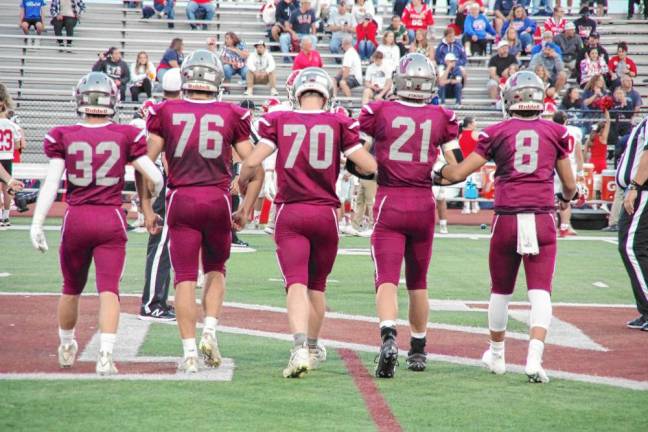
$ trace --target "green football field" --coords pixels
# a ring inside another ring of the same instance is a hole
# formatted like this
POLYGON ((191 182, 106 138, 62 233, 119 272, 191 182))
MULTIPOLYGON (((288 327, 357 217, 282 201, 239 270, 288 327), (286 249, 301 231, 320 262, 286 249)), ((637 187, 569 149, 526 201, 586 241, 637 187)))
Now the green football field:
MULTIPOLYGON (((360 349, 357 354, 362 370, 353 374, 344 350, 329 348, 329 358, 322 368, 299 380, 284 380, 280 373, 288 358, 289 343, 276 337, 224 332, 218 336, 225 356, 236 361, 231 382, 52 380, 0 380, 0 430, 75 431, 142 430, 327 431, 405 430, 412 431, 476 430, 499 431, 590 430, 627 431, 645 428, 643 416, 648 399, 648 392, 619 387, 558 378, 546 385, 529 385, 519 372, 495 377, 478 366, 433 360, 423 374, 408 372, 402 361, 395 379, 378 381, 371 377, 375 353, 360 349)), ((554 303, 624 305, 634 303, 631 290, 613 238, 585 232, 581 234, 598 238, 560 241, 553 296, 554 303)), ((489 290, 487 232, 474 227, 450 227, 453 233, 465 234, 459 238, 440 237, 435 240, 433 259, 428 278, 430 298, 441 304, 488 301, 489 290)), ((32 250, 27 231, 14 229, 0 232, 1 268, 0 293, 55 293, 59 291, 58 231, 47 231, 50 251, 44 255, 32 250)), ((257 251, 253 253, 233 253, 228 268, 226 302, 241 304, 251 308, 284 307, 284 291, 271 237, 256 234, 243 236, 257 251)), ((329 281, 327 296, 331 312, 362 317, 374 317, 373 265, 367 253, 369 239, 341 238, 340 247, 362 255, 339 255, 329 281)), ((130 232, 122 294, 141 293, 147 236, 130 232)), ((157 357, 182 355, 175 325, 152 324, 138 355, 157 357)), ((464 326, 478 331, 487 329, 487 315, 481 310, 456 310, 432 307, 430 322, 440 326, 464 326)), ((12 296, 0 296, 0 334, 11 332, 9 313, 12 296)), ((528 329, 523 320, 509 319, 509 329, 522 334, 528 329)), ((524 302, 526 289, 522 271, 514 300, 524 302)), ((406 319, 407 297, 405 290, 400 290, 401 318, 406 319)), ((94 279, 91 275, 86 292, 94 291, 94 279)), ((56 340, 56 327, 48 329, 49 337, 56 340)), ((29 335, 24 335, 24 343, 29 344, 29 335)), ((631 319, 635 311, 626 309, 631 319)))

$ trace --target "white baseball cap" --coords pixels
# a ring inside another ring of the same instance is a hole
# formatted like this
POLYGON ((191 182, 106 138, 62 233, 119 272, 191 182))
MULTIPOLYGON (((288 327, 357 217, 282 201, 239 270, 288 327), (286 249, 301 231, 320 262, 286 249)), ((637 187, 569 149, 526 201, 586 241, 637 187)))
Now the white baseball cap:
POLYGON ((171 68, 164 74, 162 82, 162 87, 164 91, 169 92, 176 92, 181 90, 182 81, 180 72, 180 68, 171 68))

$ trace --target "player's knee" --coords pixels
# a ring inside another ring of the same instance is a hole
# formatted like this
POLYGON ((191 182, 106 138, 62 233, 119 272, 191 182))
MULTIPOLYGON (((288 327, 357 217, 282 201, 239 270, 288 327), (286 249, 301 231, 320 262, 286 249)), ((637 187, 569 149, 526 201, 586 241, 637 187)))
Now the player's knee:
POLYGON ((550 325, 552 314, 552 307, 550 294, 548 291, 539 289, 532 289, 528 291, 528 295, 531 306, 530 321, 530 328, 537 327, 548 329, 550 325))
POLYGON ((508 319, 508 305, 513 294, 502 294, 492 293, 490 299, 488 311, 489 330, 498 332, 506 330, 508 319))

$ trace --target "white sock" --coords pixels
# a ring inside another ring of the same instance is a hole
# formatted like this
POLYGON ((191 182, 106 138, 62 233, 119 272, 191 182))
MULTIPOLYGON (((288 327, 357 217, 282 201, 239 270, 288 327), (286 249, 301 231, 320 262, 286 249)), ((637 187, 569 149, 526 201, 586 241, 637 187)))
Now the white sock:
POLYGON ((8 219, 9 217, 9 215, 10 211, 6 209, 3 209, 2 214, 2 218, 4 219, 8 219))
POLYGON ((568 224, 562 224, 561 222, 560 227, 561 230, 565 230, 569 229, 570 225, 568 224))
POLYGON ((71 344, 74 340, 75 333, 75 329, 66 330, 59 328, 58 332, 59 334, 60 343, 63 345, 67 345, 71 344))
POLYGON ((218 324, 218 318, 207 316, 204 319, 203 334, 209 334, 214 335, 218 324))
POLYGON ((107 353, 112 354, 116 338, 116 333, 100 333, 100 352, 104 352, 107 353))
POLYGON ((534 362, 541 363, 542 361, 544 346, 543 342, 537 339, 530 339, 529 346, 527 358, 527 364, 533 361, 534 362))
POLYGON ((504 341, 498 342, 490 340, 490 348, 492 352, 496 354, 503 355, 505 351, 505 343, 504 341))
POLYGON ((395 321, 393 320, 383 320, 385 321, 380 321, 379 326, 380 328, 389 327, 396 327, 395 321))
POLYGON ((418 333, 416 332, 411 332, 411 337, 414 338, 421 339, 426 337, 426 332, 422 332, 418 333))
POLYGON ((183 350, 184 354, 184 358, 191 357, 197 357, 197 347, 196 343, 195 338, 190 338, 186 339, 182 339, 183 350))
POLYGON ((443 219, 440 219, 439 222, 440 226, 447 226, 447 220, 443 219))

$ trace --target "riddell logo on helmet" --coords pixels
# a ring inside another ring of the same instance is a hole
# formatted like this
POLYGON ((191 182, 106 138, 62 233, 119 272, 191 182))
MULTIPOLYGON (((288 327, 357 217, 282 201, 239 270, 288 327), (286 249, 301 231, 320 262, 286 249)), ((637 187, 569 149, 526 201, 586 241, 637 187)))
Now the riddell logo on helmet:
POLYGON ((108 110, 107 108, 93 107, 84 107, 84 111, 86 114, 90 114, 103 115, 108 114, 108 110))
POLYGON ((188 83, 188 88, 191 90, 196 90, 201 91, 199 90, 209 91, 213 91, 213 87, 207 84, 197 83, 188 83))

